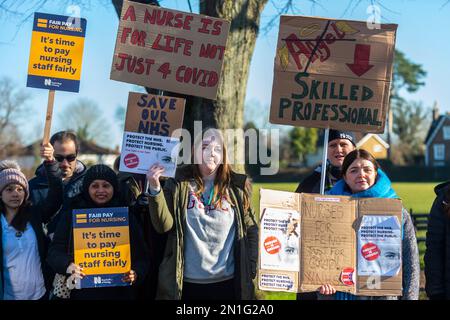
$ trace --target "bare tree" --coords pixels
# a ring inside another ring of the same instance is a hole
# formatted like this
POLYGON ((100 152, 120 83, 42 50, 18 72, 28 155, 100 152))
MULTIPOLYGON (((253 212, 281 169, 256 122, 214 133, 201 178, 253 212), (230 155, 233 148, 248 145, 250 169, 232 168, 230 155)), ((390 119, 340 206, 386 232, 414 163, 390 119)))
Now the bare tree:
POLYGON ((68 106, 63 112, 59 114, 59 120, 65 130, 71 130, 75 131, 80 139, 102 144, 106 143, 109 135, 110 128, 102 115, 102 111, 96 102, 92 100, 84 98, 81 98, 68 106))
POLYGON ((12 80, 6 77, 0 78, 0 148, 3 155, 6 146, 17 145, 21 140, 20 131, 18 127, 20 123, 21 117, 26 109, 26 104, 30 97, 27 93, 17 87, 12 80))

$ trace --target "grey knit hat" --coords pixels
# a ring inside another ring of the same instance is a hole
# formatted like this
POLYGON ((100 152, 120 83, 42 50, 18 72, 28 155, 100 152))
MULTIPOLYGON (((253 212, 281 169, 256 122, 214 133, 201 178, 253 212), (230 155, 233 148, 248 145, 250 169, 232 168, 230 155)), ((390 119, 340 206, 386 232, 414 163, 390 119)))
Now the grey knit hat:
POLYGON ((0 172, 5 169, 14 169, 21 170, 20 166, 16 161, 12 160, 3 160, 1 161, 0 162, 0 172))
POLYGON ((0 193, 10 184, 17 184, 21 185, 24 189, 26 194, 25 199, 28 199, 29 193, 29 187, 28 182, 25 176, 20 170, 12 168, 7 168, 9 169, 3 169, 0 173, 0 193))

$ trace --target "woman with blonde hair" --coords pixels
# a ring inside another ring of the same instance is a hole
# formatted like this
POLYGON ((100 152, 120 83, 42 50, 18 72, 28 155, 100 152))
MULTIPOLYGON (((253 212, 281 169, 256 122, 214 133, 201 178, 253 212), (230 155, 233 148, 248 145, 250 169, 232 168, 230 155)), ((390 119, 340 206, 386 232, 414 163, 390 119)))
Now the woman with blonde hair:
POLYGON ((160 266, 157 299, 189 300, 210 299, 254 299, 253 279, 256 275, 256 270, 258 243, 258 229, 251 206, 251 186, 247 176, 233 172, 228 162, 226 148, 222 134, 216 129, 203 130, 201 137, 196 137, 192 151, 194 163, 179 168, 175 178, 167 180, 162 191, 159 179, 165 169, 157 164, 150 167, 147 176, 149 183, 149 200, 151 220, 156 230, 161 233, 169 233, 164 257, 160 266))

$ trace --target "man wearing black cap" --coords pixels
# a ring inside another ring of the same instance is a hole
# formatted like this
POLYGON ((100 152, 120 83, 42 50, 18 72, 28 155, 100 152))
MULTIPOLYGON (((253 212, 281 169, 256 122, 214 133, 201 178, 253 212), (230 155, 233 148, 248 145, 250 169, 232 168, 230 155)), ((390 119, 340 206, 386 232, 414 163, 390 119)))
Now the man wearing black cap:
MULTIPOLYGON (((335 130, 330 130, 329 135, 327 165, 325 183, 325 191, 328 191, 341 177, 341 169, 345 156, 356 148, 354 136, 352 132, 347 132, 335 130)), ((321 171, 321 165, 315 169, 313 173, 302 181, 298 186, 296 190, 297 193, 320 193, 321 171)))

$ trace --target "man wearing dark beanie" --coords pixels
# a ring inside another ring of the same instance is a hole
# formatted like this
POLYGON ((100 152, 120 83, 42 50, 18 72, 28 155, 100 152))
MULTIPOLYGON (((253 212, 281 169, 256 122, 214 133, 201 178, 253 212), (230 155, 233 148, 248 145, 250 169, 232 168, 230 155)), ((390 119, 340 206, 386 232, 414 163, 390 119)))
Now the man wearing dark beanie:
MULTIPOLYGON (((354 134, 351 132, 347 132, 335 130, 330 130, 329 135, 327 162, 325 185, 325 191, 328 191, 341 177, 341 168, 345 156, 356 148, 354 134)), ((321 173, 322 167, 320 164, 312 174, 305 178, 298 186, 295 192, 300 193, 320 193, 321 173)), ((297 300, 317 300, 317 292, 312 292, 310 293, 297 293, 297 300)))
MULTIPOLYGON (((341 177, 341 172, 340 172, 345 156, 356 148, 354 135, 352 132, 348 132, 335 130, 330 130, 329 135, 327 165, 325 183, 325 191, 328 191, 341 177)), ((298 186, 296 190, 297 193, 320 193, 321 169, 321 165, 319 165, 310 176, 306 177, 298 186)))

